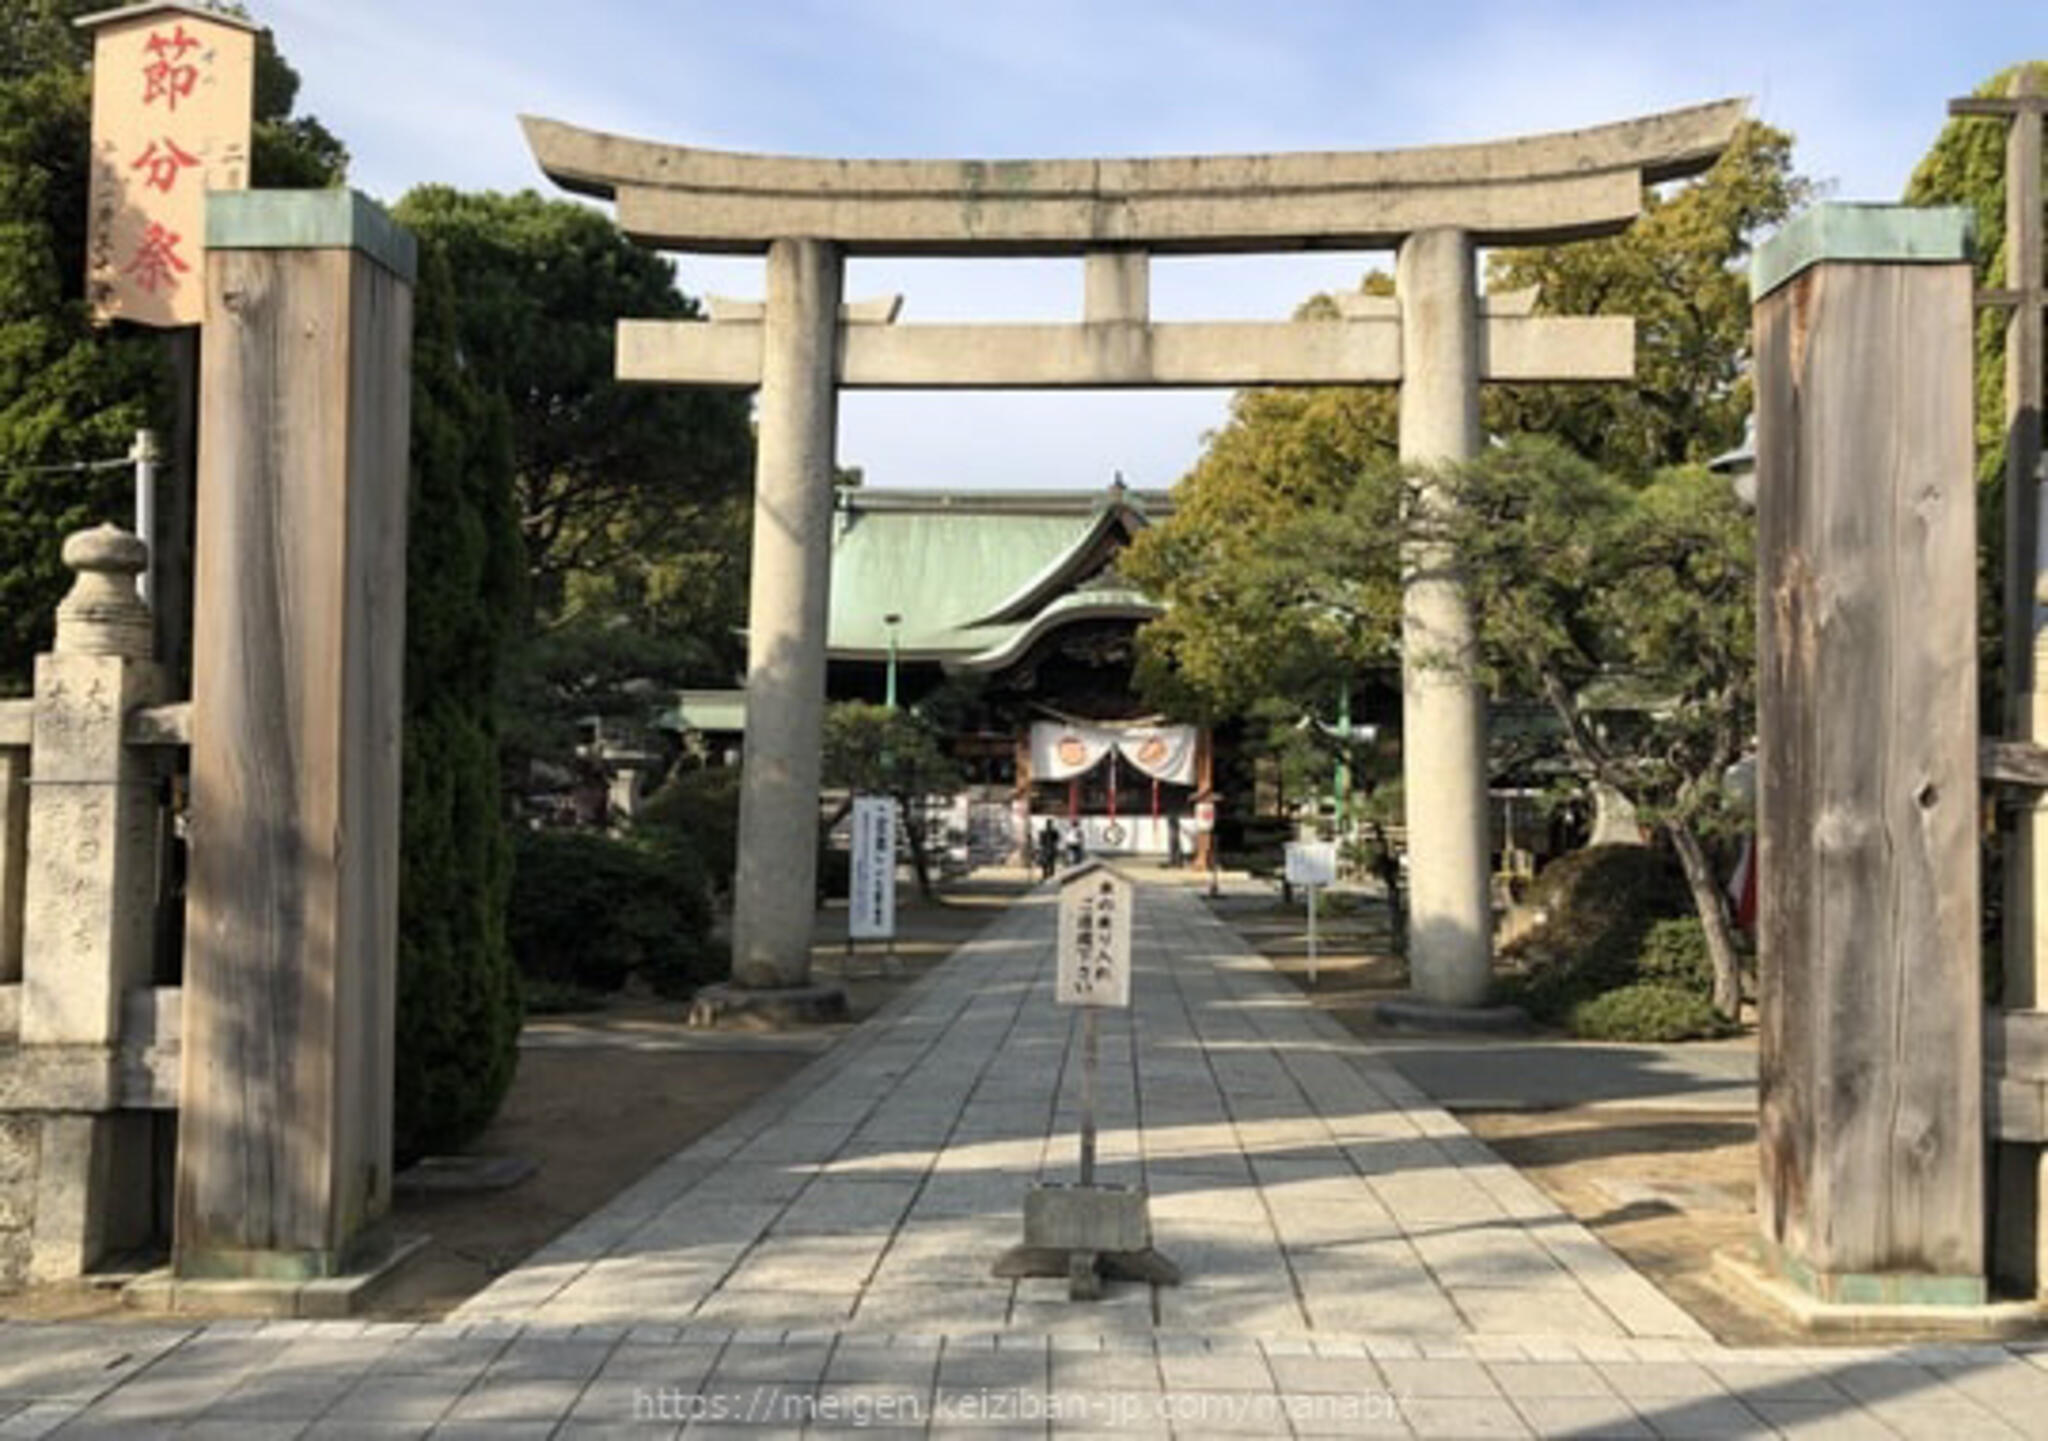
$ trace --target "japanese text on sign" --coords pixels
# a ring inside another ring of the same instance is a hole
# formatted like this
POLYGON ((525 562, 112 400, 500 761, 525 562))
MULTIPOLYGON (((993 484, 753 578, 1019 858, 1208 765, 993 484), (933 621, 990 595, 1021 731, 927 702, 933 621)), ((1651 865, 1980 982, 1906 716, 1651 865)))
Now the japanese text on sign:
POLYGON ((862 796, 853 801, 849 904, 849 935, 854 939, 886 939, 894 936, 895 905, 896 835, 894 802, 890 798, 862 796))
POLYGON ((1059 938, 1056 986, 1058 1003, 1071 1005, 1125 1007, 1130 1004, 1132 886, 1109 868, 1097 865, 1078 872, 1062 885, 1059 902, 1059 938))
POLYGON ((96 320, 120 319, 158 326, 197 325, 204 316, 205 195, 209 191, 247 188, 253 90, 255 32, 233 15, 214 18, 167 5, 158 11, 118 12, 94 29, 93 159, 89 207, 87 291, 96 320))

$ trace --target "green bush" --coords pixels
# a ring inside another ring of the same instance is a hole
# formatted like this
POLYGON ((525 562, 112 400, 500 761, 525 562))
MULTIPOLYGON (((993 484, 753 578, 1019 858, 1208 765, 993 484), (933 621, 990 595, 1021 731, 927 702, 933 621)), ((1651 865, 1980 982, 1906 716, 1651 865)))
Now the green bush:
POLYGON ((1670 1042, 1724 1035, 1729 1027, 1704 994, 1664 981, 1641 981, 1612 990, 1572 1005, 1568 1016, 1571 1032, 1586 1039, 1646 1042, 1670 1042))
MULTIPOLYGON (((1545 918, 1503 956, 1511 968, 1495 982, 1497 999, 1521 1006, 1540 1021, 1565 1023, 1577 1004, 1644 978, 1641 966, 1645 943, 1658 922, 1686 917, 1693 911, 1689 893, 1675 863, 1656 849, 1634 846, 1600 846, 1573 852, 1552 862, 1536 877, 1527 903, 1545 918)), ((1657 965, 1675 942, 1658 942, 1657 965)))
POLYGON ((1664 982, 1703 996, 1711 997, 1713 989, 1713 969, 1705 929, 1696 916, 1659 921, 1652 925, 1643 938, 1635 965, 1636 973, 1646 981, 1664 982))
POLYGON ((644 804, 634 823, 634 834, 665 850, 679 843, 688 848, 715 893, 729 892, 736 866, 741 769, 736 766, 710 766, 679 773, 664 783, 644 804))
POLYGON ((709 941, 711 912, 701 867, 686 845, 653 845, 587 831, 545 830, 520 834, 511 909, 510 940, 523 977, 600 992, 616 991, 635 973, 663 995, 679 995, 724 973, 723 961, 709 941))

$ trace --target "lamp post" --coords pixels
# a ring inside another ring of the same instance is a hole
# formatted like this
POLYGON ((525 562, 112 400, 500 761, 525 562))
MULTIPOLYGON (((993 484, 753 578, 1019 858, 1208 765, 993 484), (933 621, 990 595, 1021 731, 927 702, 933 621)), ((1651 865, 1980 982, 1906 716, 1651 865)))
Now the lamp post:
POLYGON ((887 632, 887 656, 885 690, 885 707, 893 713, 897 707, 898 627, 902 619, 901 613, 891 612, 883 617, 887 632))

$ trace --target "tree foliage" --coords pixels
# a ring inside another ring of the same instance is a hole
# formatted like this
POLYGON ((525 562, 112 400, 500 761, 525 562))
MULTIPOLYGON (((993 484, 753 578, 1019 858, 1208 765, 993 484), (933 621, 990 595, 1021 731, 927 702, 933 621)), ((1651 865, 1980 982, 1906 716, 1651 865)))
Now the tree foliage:
POLYGON ((822 773, 824 785, 852 793, 894 797, 921 893, 929 898, 932 892, 928 840, 913 820, 919 813, 919 802, 929 794, 956 789, 964 774, 959 761, 946 750, 941 726, 920 712, 856 700, 829 705, 824 719, 822 773))
POLYGON ((523 566, 511 493, 508 428, 502 401, 474 384, 460 361, 455 324, 455 282, 445 254, 431 241, 423 245, 415 308, 413 427, 411 453, 397 1030, 396 1145, 402 1158, 452 1148, 476 1133, 494 1114, 514 1075, 521 1009, 507 926, 513 862, 499 791, 498 687, 501 667, 520 616, 523 566))
POLYGON ((732 584, 723 562, 729 519, 721 509, 747 482, 752 447, 742 399, 699 388, 628 386, 614 380, 615 328, 618 319, 685 319, 698 315, 696 304, 675 289, 672 263, 626 239, 606 217, 586 207, 533 194, 466 193, 435 184, 412 190, 394 210, 401 223, 444 246, 460 285, 458 311, 464 357, 479 384, 506 397, 511 407, 512 451, 535 604, 551 619, 580 604, 571 578, 595 576, 670 604, 732 584), (656 581, 645 577, 646 557, 661 556, 689 571, 656 581))
MULTIPOLYGON (((2003 600, 2005 565, 2004 471, 2006 458, 2004 361, 2007 311, 1987 307, 1977 312, 1974 342, 1975 447, 1979 488, 1980 665, 1986 716, 1999 715, 1997 700, 2003 669, 2003 600)), ((2005 199, 2006 124, 1997 118, 1959 117, 1950 120, 1911 175, 1903 200, 1913 205, 1968 205, 1974 212, 1973 254, 1976 284, 1986 288, 2002 288, 2007 278, 2005 199)), ((2019 66, 2003 70, 1975 90, 1978 96, 2004 95, 2019 66)), ((2029 62, 2040 84, 2048 87, 2048 62, 2029 62)))
POLYGON ((573 763, 578 724, 590 716, 645 714, 656 691, 692 684, 727 684, 740 667, 746 599, 751 441, 744 398, 698 389, 622 385, 614 379, 615 331, 619 318, 681 319, 696 315, 696 305, 674 289, 672 264, 626 239, 606 217, 587 207, 524 193, 510 196, 425 185, 408 194, 394 210, 400 221, 444 250, 457 279, 457 322, 463 359, 474 382, 507 403, 517 510, 529 567, 524 639, 507 677, 507 754, 573 763))

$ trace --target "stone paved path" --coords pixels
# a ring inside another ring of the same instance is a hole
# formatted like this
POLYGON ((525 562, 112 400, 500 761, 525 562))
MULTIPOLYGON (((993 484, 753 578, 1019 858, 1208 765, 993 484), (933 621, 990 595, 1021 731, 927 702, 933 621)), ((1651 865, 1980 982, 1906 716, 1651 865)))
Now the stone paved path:
POLYGON ((1018 1233, 1021 1190, 1036 1177, 1069 1178, 1073 1162, 1071 1021, 1048 998, 1050 906, 1025 903, 791 1086, 678 1156, 441 1324, 239 1322, 183 1325, 0 1325, 0 1436, 257 1438, 806 1435, 1219 1435, 2048 1437, 2048 1346, 1723 1349, 1356 1042, 1318 1016, 1184 893, 1150 888, 1142 894, 1136 1011, 1106 1031, 1105 1148, 1116 1174, 1151 1185, 1158 1241, 1189 1273, 1181 1289, 1122 1288, 1100 1305, 1072 1306, 1057 1282, 995 1283, 987 1262, 1018 1233))
POLYGON ((1179 1288, 1116 1287, 1102 1303, 1076 1309, 1059 1280, 1000 1282, 988 1273, 993 1257, 1021 1238, 1022 1195, 1034 1180, 1073 1180, 1077 1163, 1079 1024, 1051 999, 1054 903, 1046 890, 1026 897, 875 1023, 784 1092, 679 1155, 465 1306, 461 1316, 570 1324, 650 1322, 953 1333, 990 1331, 1195 1332, 1261 1337, 1506 1334, 1703 1338, 1698 1326, 1545 1197, 1313 1007, 1183 888, 1146 886, 1136 913, 1133 1011, 1104 1017, 1099 1106, 1103 1179, 1148 1186, 1157 1243, 1187 1277, 1179 1288))

